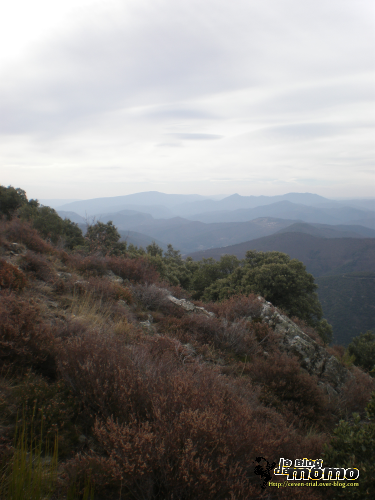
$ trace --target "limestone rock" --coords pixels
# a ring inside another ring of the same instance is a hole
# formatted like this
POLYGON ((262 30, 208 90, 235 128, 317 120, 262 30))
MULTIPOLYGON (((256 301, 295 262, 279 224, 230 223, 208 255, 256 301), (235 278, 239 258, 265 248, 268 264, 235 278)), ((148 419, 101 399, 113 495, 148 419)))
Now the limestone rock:
POLYGON ((294 354, 300 361, 302 367, 311 374, 318 376, 321 381, 330 385, 334 390, 339 390, 351 375, 349 371, 339 363, 339 361, 316 342, 302 331, 296 324, 287 317, 282 314, 268 302, 266 302, 262 297, 257 298, 263 302, 261 317, 265 323, 274 328, 275 332, 281 335, 280 346, 284 351, 294 354))
POLYGON ((190 312, 200 313, 210 317, 215 317, 214 313, 208 311, 202 307, 195 306, 192 302, 188 301, 185 299, 178 299, 172 295, 168 295, 167 298, 169 300, 176 305, 182 307, 185 311, 190 312))
POLYGON ((114 274, 111 270, 107 272, 106 276, 111 282, 116 283, 122 284, 125 281, 122 278, 114 274))

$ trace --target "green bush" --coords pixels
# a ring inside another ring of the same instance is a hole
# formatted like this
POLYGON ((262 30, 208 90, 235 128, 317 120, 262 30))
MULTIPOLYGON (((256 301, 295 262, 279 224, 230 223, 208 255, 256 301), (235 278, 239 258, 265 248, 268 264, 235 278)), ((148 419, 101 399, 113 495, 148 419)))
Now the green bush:
POLYGON ((367 333, 362 333, 358 336, 354 338, 352 342, 349 345, 347 351, 349 355, 354 356, 354 364, 360 367, 371 374, 373 376, 375 376, 375 334, 370 331, 365 332, 367 333))
POLYGON ((356 468, 359 470, 359 487, 345 488, 329 488, 327 492, 330 498, 336 499, 345 498, 351 498, 361 500, 365 498, 375 498, 375 393, 373 393, 370 401, 366 409, 367 417, 366 421, 361 421, 359 414, 353 414, 353 421, 341 421, 334 431, 334 435, 329 446, 326 446, 323 456, 324 462, 323 466, 328 467, 333 467, 356 468))

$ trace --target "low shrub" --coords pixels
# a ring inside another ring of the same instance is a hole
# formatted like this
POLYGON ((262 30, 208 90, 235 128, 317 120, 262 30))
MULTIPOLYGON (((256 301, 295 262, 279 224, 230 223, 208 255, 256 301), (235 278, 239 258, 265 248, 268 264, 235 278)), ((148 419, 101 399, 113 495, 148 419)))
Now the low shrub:
POLYGON ((70 254, 65 260, 66 265, 81 273, 83 273, 89 276, 102 276, 108 271, 107 262, 104 256, 92 254, 94 255, 85 256, 78 253, 76 254, 70 254))
POLYGON ((147 258, 143 257, 132 258, 114 257, 106 257, 108 268, 123 279, 135 283, 146 283, 150 284, 159 282, 159 274, 147 258))
POLYGON ((323 429, 330 422, 327 415, 328 401, 323 391, 317 384, 317 379, 301 369, 298 359, 287 356, 285 353, 275 352, 266 356, 256 358, 246 366, 245 373, 250 375, 253 381, 263 386, 261 400, 267 405, 273 407, 288 418, 296 427, 307 428, 313 427, 323 429))
POLYGON ((170 335, 177 338, 184 343, 197 342, 202 345, 211 345, 220 350, 226 350, 241 355, 245 355, 254 354, 257 349, 257 343, 252 325, 245 320, 242 320, 235 323, 229 323, 225 320, 217 318, 209 317, 203 314, 185 314, 182 318, 168 317, 160 320, 158 324, 161 330, 170 335))
POLYGON ((168 338, 146 339, 142 345, 126 350, 110 338, 103 339, 92 334, 88 338, 71 345, 63 354, 61 362, 62 373, 78 391, 81 399, 98 416, 95 426, 95 435, 104 454, 96 453, 85 459, 95 471, 99 469, 101 486, 118 483, 122 477, 122 486, 134 499, 171 498, 201 499, 206 498, 259 498, 260 490, 253 463, 256 456, 265 456, 275 460, 282 456, 299 456, 299 440, 284 418, 273 410, 250 404, 249 390, 245 401, 232 390, 230 379, 224 378, 215 369, 196 362, 184 363, 181 355, 183 347, 176 341, 168 338))
POLYGON ((16 267, 2 259, 0 259, 0 289, 7 289, 11 291, 21 291, 27 284, 27 280, 25 274, 16 267))
POLYGON ((170 304, 170 301, 167 299, 168 291, 164 289, 160 288, 154 284, 149 285, 147 284, 142 284, 138 283, 131 287, 132 295, 139 301, 147 308, 151 310, 156 310, 162 307, 170 304))
POLYGON ((355 412, 363 416, 365 413, 365 408, 369 401, 372 393, 375 389, 375 380, 371 376, 355 366, 351 366, 351 373, 352 376, 348 378, 344 386, 340 392, 340 401, 338 406, 341 411, 340 416, 346 417, 352 413, 355 412))
POLYGON ((55 328, 55 334, 56 338, 65 341, 72 338, 78 337, 82 337, 88 330, 88 325, 75 318, 68 317, 58 323, 55 328))
POLYGON ((32 227, 30 223, 16 218, 14 218, 5 224, 4 234, 9 241, 24 244, 28 249, 38 253, 46 253, 48 254, 55 253, 54 247, 50 244, 43 240, 37 230, 32 227))
POLYGON ((357 500, 361 500, 365 498, 374 498, 375 494, 375 472, 374 468, 375 458, 375 394, 374 392, 366 408, 366 416, 361 418, 358 414, 353 414, 353 418, 349 421, 341 420, 334 431, 329 445, 325 447, 323 458, 326 466, 332 467, 355 468, 359 470, 358 486, 349 488, 327 488, 326 497, 335 500, 349 498, 357 500))
MULTIPOLYGON (((134 405, 143 408, 148 405, 141 401, 146 401, 147 385, 143 379, 132 356, 131 350, 125 346, 124 342, 109 331, 101 333, 94 330, 89 330, 81 336, 72 338, 62 346, 59 355, 59 370, 65 380, 70 384, 90 413, 106 418, 112 415, 121 420, 126 419, 129 413, 136 411, 134 405)), ((142 414, 147 410, 140 410, 142 414)))
POLYGON ((35 278, 46 282, 51 280, 54 274, 51 264, 47 261, 44 255, 37 254, 28 250, 25 255, 20 258, 20 268, 26 272, 31 274, 35 278))
POLYGON ((262 302, 258 299, 257 295, 249 294, 248 296, 240 295, 233 296, 221 302, 217 302, 205 304, 204 305, 207 309, 213 312, 218 316, 224 318, 228 321, 234 321, 245 318, 245 317, 258 318, 260 315, 262 307, 262 302))
POLYGON ((40 373, 49 376, 55 376, 55 362, 54 358, 55 338, 51 327, 44 323, 37 305, 31 301, 22 301, 13 293, 0 292, 0 359, 2 363, 10 364, 17 370, 24 370, 31 367, 40 373))
POLYGON ((126 288, 115 282, 115 283, 104 277, 90 277, 87 281, 85 288, 85 290, 90 291, 90 293, 97 295, 105 300, 123 300, 129 304, 133 303, 133 297, 131 291, 127 288, 126 288))

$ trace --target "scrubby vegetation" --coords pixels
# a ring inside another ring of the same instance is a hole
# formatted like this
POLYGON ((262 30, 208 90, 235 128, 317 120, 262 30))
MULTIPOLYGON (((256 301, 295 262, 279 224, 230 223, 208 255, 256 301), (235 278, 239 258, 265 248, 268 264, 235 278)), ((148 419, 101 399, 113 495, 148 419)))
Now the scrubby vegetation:
POLYGON ((145 250, 121 243, 116 229, 111 223, 90 227, 85 237, 78 234, 74 244, 67 237, 68 223, 58 225, 60 233, 40 229, 39 222, 53 212, 40 210, 36 201, 25 216, 29 203, 25 193, 15 189, 9 198, 20 196, 21 202, 0 204, 3 218, 0 222, 0 453, 2 498, 35 498, 27 493, 9 496, 9 489, 21 467, 34 467, 39 476, 48 478, 43 498, 57 499, 86 498, 161 500, 291 498, 311 500, 335 495, 334 488, 287 488, 262 490, 261 479, 254 471, 257 456, 278 462, 279 458, 321 458, 323 451, 326 463, 336 468, 339 464, 364 468, 363 492, 371 492, 371 446, 362 458, 359 446, 372 436, 373 403, 365 410, 375 386, 373 378, 353 364, 352 356, 339 346, 328 348, 352 373, 341 390, 328 392, 315 376, 302 369, 298 358, 281 350, 279 333, 261 319, 260 289, 292 316, 306 334, 323 346, 319 309, 311 279, 300 264, 280 255, 250 254, 246 265, 235 258, 224 258, 218 262, 185 260, 170 246, 165 254, 155 243, 145 250), (268 276, 279 277, 278 270, 291 278, 291 289, 280 276, 282 294, 278 297, 268 276), (169 299, 170 295, 195 302, 195 311, 188 311, 169 299), (30 443, 20 438, 19 429, 33 429, 30 443), (242 288, 232 287, 228 294, 231 277, 237 271, 242 288), (214 296, 221 291, 217 280, 227 280, 225 296, 214 296), (27 460, 32 449, 36 450, 36 463, 27 460))

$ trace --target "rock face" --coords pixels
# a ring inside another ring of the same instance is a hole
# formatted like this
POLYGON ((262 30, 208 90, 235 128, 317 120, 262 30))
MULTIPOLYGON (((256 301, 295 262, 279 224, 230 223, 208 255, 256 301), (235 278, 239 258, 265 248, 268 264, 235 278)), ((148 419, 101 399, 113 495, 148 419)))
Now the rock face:
POLYGON ((178 299, 171 295, 168 295, 167 298, 169 300, 175 304, 183 308, 185 311, 199 313, 206 315, 206 316, 215 317, 214 313, 208 311, 202 307, 195 306, 192 302, 188 301, 185 299, 178 299))
MULTIPOLYGON (((280 348, 286 352, 295 355, 300 361, 301 367, 306 370, 309 374, 317 376, 319 380, 319 384, 325 386, 328 393, 333 394, 338 393, 351 374, 335 357, 331 355, 322 347, 310 337, 303 332, 296 324, 287 317, 281 314, 270 302, 266 302, 261 296, 257 298, 262 304, 260 316, 263 321, 275 330, 280 336, 280 348)), ((209 312, 202 307, 197 307, 191 302, 168 295, 168 299, 188 312, 203 314, 207 316, 214 317, 214 313, 209 312)))
POLYGON ((262 320, 270 326, 274 328, 275 332, 281 335, 281 342, 280 347, 285 351, 293 354, 299 358, 302 367, 312 375, 316 375, 320 379, 320 383, 331 387, 327 387, 327 391, 331 393, 333 388, 337 393, 351 375, 349 371, 333 356, 306 334, 292 321, 287 317, 279 313, 277 309, 272 306, 272 304, 259 297, 258 299, 263 302, 261 313, 262 320))

